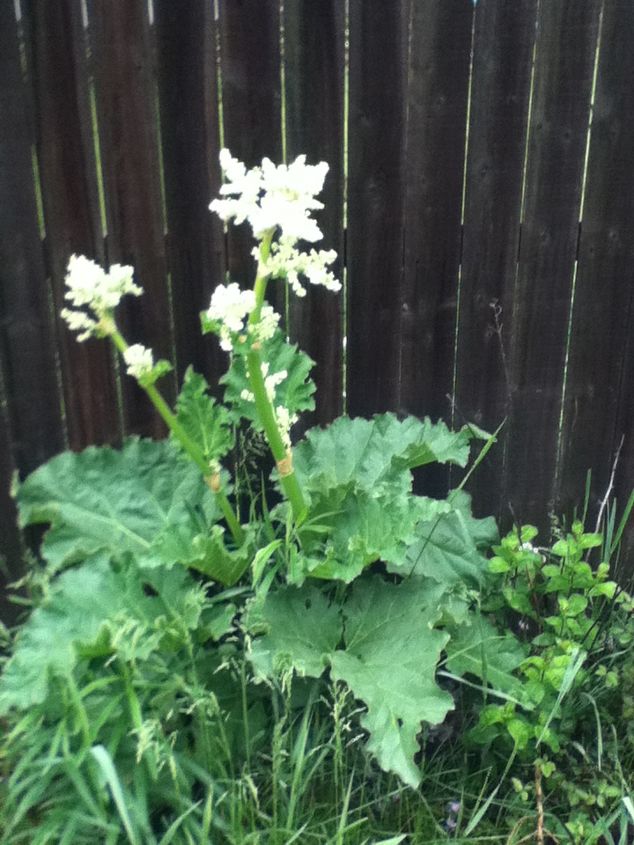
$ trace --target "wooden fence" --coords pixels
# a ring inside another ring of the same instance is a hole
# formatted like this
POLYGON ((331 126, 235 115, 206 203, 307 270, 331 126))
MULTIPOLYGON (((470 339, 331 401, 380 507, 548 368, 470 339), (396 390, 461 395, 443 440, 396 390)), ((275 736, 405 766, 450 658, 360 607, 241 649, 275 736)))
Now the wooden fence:
MULTIPOLYGON (((380 0, 89 0, 0 0, 0 353, 3 401, 0 418, 0 531, 10 576, 19 571, 20 548, 8 486, 14 468, 26 473, 62 448, 117 441, 126 433, 160 434, 156 418, 141 392, 122 375, 104 342, 76 343, 59 320, 65 264, 73 251, 104 261, 132 263, 146 295, 124 306, 127 333, 177 363, 169 394, 190 361, 214 380, 224 368, 223 356, 198 332, 198 314, 225 273, 242 282, 253 272, 248 235, 235 230, 226 235, 206 208, 219 187, 218 150, 223 144, 249 165, 267 157, 290 160, 301 152, 330 164, 322 218, 326 246, 338 249, 345 297, 318 290, 289 307, 289 331, 317 361, 318 423, 343 411, 363 416, 385 410, 476 422, 489 430, 507 420, 498 444, 471 485, 479 512, 542 522, 582 500, 587 470, 592 469, 591 503, 595 511, 608 486, 615 454, 622 442, 613 488, 622 505, 634 482, 634 4, 627 0, 380 0)), ((439 492, 450 480, 445 472, 428 476, 429 490, 439 492)), ((634 532, 629 533, 630 573, 634 568, 634 532)))

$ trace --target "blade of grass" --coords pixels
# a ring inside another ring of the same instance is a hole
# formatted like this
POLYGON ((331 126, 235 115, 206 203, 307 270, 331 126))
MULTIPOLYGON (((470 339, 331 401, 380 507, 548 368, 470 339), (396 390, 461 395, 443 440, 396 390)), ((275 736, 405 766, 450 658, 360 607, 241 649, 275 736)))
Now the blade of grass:
POLYGON ((96 745, 91 748, 91 753, 98 765, 109 787, 114 802, 129 839, 130 845, 141 845, 134 829, 133 824, 126 805, 124 792, 111 756, 105 747, 101 745, 96 745))

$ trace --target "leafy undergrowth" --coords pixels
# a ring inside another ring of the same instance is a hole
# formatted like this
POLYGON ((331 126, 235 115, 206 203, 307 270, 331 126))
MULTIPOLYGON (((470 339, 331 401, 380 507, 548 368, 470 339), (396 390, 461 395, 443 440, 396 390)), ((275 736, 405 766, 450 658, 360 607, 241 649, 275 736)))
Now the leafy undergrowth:
POLYGON ((287 283, 299 297, 305 293, 299 275, 334 292, 342 287, 329 269, 336 253, 304 247, 322 236, 312 218, 328 165, 274 165, 267 159, 251 170, 222 150, 223 198, 211 204, 225 222, 249 220, 256 241, 254 289, 218 284, 201 324, 230 354, 222 401, 212 397, 206 379, 189 368, 173 409, 156 385, 172 365, 121 334, 114 313, 124 295, 142 295, 129 266, 101 268, 85 257, 70 257, 63 316, 79 339, 108 338, 171 432, 164 443, 130 438, 118 449, 105 446, 56 456, 15 487, 21 527, 47 526, 25 580, 32 610, 8 637, 0 684, 0 824, 2 845, 124 845, 289 845, 294 842, 340 845, 412 845, 444 841, 626 844, 634 815, 630 718, 634 710, 634 601, 611 579, 632 497, 619 522, 611 509, 601 534, 584 529, 585 514, 540 546, 534 526, 519 526, 501 539, 494 518, 476 516, 464 487, 496 439, 468 423, 455 432, 441 421, 383 414, 368 420, 340 417, 294 444, 290 432, 302 412, 315 408, 310 358, 290 343, 265 295, 268 282, 287 283), (434 462, 450 470, 455 488, 440 499, 418 494, 415 473, 434 462), (250 457, 234 453, 245 436, 265 441, 274 472, 254 471, 250 457))

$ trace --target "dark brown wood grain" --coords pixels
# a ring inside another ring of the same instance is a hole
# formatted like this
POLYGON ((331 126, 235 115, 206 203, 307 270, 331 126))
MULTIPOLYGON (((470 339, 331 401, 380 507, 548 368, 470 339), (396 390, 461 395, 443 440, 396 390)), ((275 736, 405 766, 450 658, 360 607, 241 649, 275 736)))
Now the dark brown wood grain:
MULTIPOLYGON (((603 12, 602 39, 593 115, 585 200, 583 213, 572 318, 570 348, 564 406, 560 484, 556 492, 559 509, 568 510, 581 498, 587 471, 592 471, 590 516, 596 517, 597 507, 607 491, 615 452, 624 435, 623 469, 627 466, 627 455, 634 432, 631 405, 634 399, 626 373, 626 350, 633 351, 630 343, 634 282, 634 193, 629 175, 634 170, 634 54, 631 48, 634 37, 634 10, 629 2, 617 0, 606 5, 603 12)), ((627 498, 626 489, 634 487, 634 476, 621 472, 619 493, 627 498)))
POLYGON ((453 392, 453 371, 461 237, 461 211, 473 5, 459 0, 436 0, 412 6, 407 97, 407 120, 405 129, 406 159, 403 265, 399 328, 400 358, 399 408, 405 412, 447 418, 451 410, 450 396, 453 392))
MULTIPOLYGON (((160 177, 158 135, 157 91, 153 68, 152 42, 145 0, 130 0, 124 3, 95 0, 90 4, 89 33, 93 59, 107 222, 107 260, 111 263, 132 264, 135 269, 135 278, 145 291, 141 299, 126 297, 119 309, 128 342, 139 342, 153 349, 156 357, 171 359, 173 351, 173 326, 166 260, 160 177)), ((127 432, 162 435, 165 427, 144 394, 130 378, 123 376, 125 422, 127 432)), ((174 397, 174 379, 167 377, 160 385, 169 400, 174 397)))
MULTIPOLYGON (((279 2, 275 0, 219 0, 220 14, 223 134, 225 145, 233 155, 250 167, 258 165, 265 155, 275 162, 282 161, 280 27, 279 2)), ((227 236, 227 268, 231 279, 245 285, 252 285, 255 266, 251 253, 253 246, 252 233, 247 223, 240 227, 230 227, 227 236)), ((279 310, 283 310, 284 297, 268 294, 269 298, 279 310)))
MULTIPOLYGON (((532 58, 538 0, 522 0, 518 2, 482 3, 476 7, 472 89, 466 181, 456 366, 455 423, 472 421, 492 433, 510 413, 506 360, 512 348, 511 321, 520 229, 520 215, 532 58)), ((476 510, 498 513, 504 449, 508 431, 506 426, 470 484, 476 510)))
POLYGON ((23 474, 32 470, 64 446, 64 437, 60 396, 58 392, 54 341, 49 309, 49 292, 38 223, 36 197, 31 153, 34 140, 29 114, 30 99, 21 64, 17 25, 12 4, 0 4, 0 196, 4 199, 0 204, 0 397, 2 403, 0 414, 0 554, 3 560, 0 575, 0 617, 6 624, 16 620, 16 608, 9 603, 5 584, 18 578, 22 570, 22 544, 16 525, 15 505, 10 494, 12 475, 18 468, 23 474))
POLYGON ((167 222, 169 231, 168 252, 174 303, 174 315, 179 377, 190 363, 202 371, 213 386, 226 367, 225 356, 219 353, 217 343, 201 335, 199 313, 208 306, 213 289, 224 280, 225 269, 223 223, 208 210, 209 202, 217 195, 221 179, 218 158, 219 149, 218 84, 216 64, 216 29, 213 14, 213 4, 203 0, 189 2, 185 15, 181 6, 168 0, 154 2, 160 113, 165 185, 167 222))
POLYGON ((58 316, 59 347, 69 439, 72 448, 81 448, 91 443, 116 442, 121 436, 111 350, 105 341, 93 340, 79 344, 58 315, 64 304, 64 276, 71 253, 84 254, 102 264, 104 260, 103 239, 100 220, 84 35, 79 0, 62 0, 58 3, 43 3, 30 1, 22 4, 27 47, 28 72, 33 91, 33 120, 35 128, 46 232, 45 252, 52 285, 55 312, 58 316))
MULTIPOLYGON (((405 133, 405 175, 402 272, 398 327, 399 357, 399 410, 404 413, 451 420, 461 240, 461 219, 472 31, 474 6, 461 0, 437 0, 423 4, 412 3, 408 69, 407 114, 405 133)), ((450 473, 447 467, 433 466, 422 471, 418 484, 423 492, 445 496, 450 482, 450 473)))
MULTIPOLYGON (((333 269, 338 278, 342 279, 344 238, 343 224, 344 182, 344 42, 345 30, 344 5, 336 0, 296 0, 284 6, 286 125, 286 150, 289 163, 299 154, 306 154, 309 165, 325 160, 330 166, 321 199, 325 205, 323 212, 317 214, 324 236, 323 244, 316 244, 316 248, 335 249, 339 257, 333 269)), ((317 363, 313 372, 317 387, 317 405, 314 422, 327 423, 341 413, 343 401, 342 357, 343 345, 343 292, 337 294, 309 285, 306 298, 300 299, 291 294, 290 335, 317 363)))
POLYGON ((400 398, 400 295, 403 246, 404 138, 406 119, 407 52, 409 3, 384 3, 379 0, 350 0, 348 211, 346 259, 348 272, 347 377, 347 407, 350 415, 369 416, 377 412, 397 409, 400 398))
MULTIPOLYGON (((0 4, 0 193, 3 200, 0 204, 0 339, 9 416, 14 437, 13 448, 16 465, 24 472, 31 470, 63 447, 64 439, 61 411, 61 398, 58 392, 53 328, 49 306, 49 289, 38 222, 32 153, 34 138, 28 115, 28 95, 23 77, 13 4, 0 4)), ((2 478, 0 482, 5 490, 9 479, 2 478)))
MULTIPOLYGON (((627 341, 623 349, 623 365, 621 369, 621 384, 619 392, 620 397, 617 415, 617 424, 615 428, 614 453, 623 444, 619 457, 614 488, 611 494, 611 505, 616 506, 619 520, 634 489, 634 333, 631 329, 634 318, 634 304, 631 300, 628 315, 628 324, 627 341)), ((619 553, 617 574, 619 582, 631 589, 634 579, 634 514, 631 514, 624 533, 619 553)))
MULTIPOLYGON (((18 580, 23 573, 24 560, 22 539, 17 526, 17 516, 15 502, 10 493, 11 478, 15 468, 12 451, 14 437, 6 407, 4 403, 0 413, 0 594, 0 620, 7 626, 16 621, 18 616, 18 607, 11 602, 8 586, 18 580)), ((4 397, 0 373, 0 396, 4 397)))
POLYGON ((503 503, 522 521, 545 523, 553 504, 553 479, 557 456, 563 381, 574 265, 577 248, 579 214, 591 90, 600 7, 598 0, 581 3, 565 0, 540 5, 533 103, 530 128, 524 215, 517 278, 512 301, 512 314, 508 314, 510 386, 512 394, 503 503))

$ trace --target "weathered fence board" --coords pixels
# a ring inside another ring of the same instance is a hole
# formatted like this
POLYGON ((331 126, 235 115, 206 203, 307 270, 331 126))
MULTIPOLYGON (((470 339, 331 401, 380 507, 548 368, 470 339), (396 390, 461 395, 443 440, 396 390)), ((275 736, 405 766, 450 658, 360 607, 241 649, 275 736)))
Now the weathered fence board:
MULTIPOLYGON (((90 5, 89 30, 94 63, 98 123, 107 221, 107 258, 110 263, 133 264, 136 279, 146 291, 141 299, 126 298, 121 306, 123 327, 129 342, 140 342, 152 348, 156 356, 171 359, 173 351, 173 331, 171 301, 166 262, 159 158, 156 84, 152 71, 152 55, 146 0, 131 0, 125 3, 111 3, 106 0, 96 0, 90 5)), ((132 380, 126 377, 123 382, 126 429, 147 434, 163 432, 163 424, 143 393, 132 380)), ((174 396, 174 380, 168 377, 161 384, 168 397, 174 396)))
MULTIPOLYGON (((520 218, 532 56, 535 34, 537 0, 523 0, 517 3, 481 3, 476 10, 472 89, 466 181, 455 389, 456 421, 469 420, 493 432, 510 413, 507 358, 511 351, 512 339, 509 333, 520 231, 520 218)), ((498 512, 506 428, 471 483, 476 508, 481 512, 498 512)))
MULTIPOLYGON (((632 438, 632 418, 626 427, 627 406, 634 398, 627 398, 627 384, 623 379, 629 337, 632 331, 632 302, 634 294, 634 196, 630 174, 634 172, 634 55, 634 16, 628 15, 629 3, 618 0, 604 5, 602 39, 593 113, 585 200, 582 215, 578 270, 575 287, 563 422, 561 480, 558 498, 560 507, 568 508, 580 498, 588 469, 592 470, 592 492, 593 511, 606 493, 616 450, 622 437, 632 438)), ((629 485, 634 488, 634 475, 629 476, 629 485)))
POLYGON ((34 93, 34 119, 46 234, 45 243, 48 268, 52 284, 54 305, 58 320, 59 345, 69 442, 72 448, 81 448, 91 443, 117 442, 121 436, 115 380, 111 351, 107 345, 95 340, 79 344, 59 315, 64 303, 64 279, 69 256, 73 253, 88 255, 104 263, 103 238, 101 230, 83 25, 79 0, 64 0, 59 3, 29 2, 23 5, 23 22, 28 33, 28 74, 34 93))
POLYGON ((404 133, 406 117, 407 49, 409 3, 386 4, 378 0, 350 0, 348 210, 347 245, 348 292, 347 405, 350 415, 366 415, 399 407, 399 292, 402 256, 402 198, 404 186, 404 133))
POLYGON ((399 310, 398 340, 400 347, 399 409, 410 414, 450 417, 453 374, 461 236, 461 212, 473 6, 460 0, 436 0, 425 4, 412 3, 405 137, 406 150, 403 232, 403 271, 399 301, 392 306, 399 310))
MULTIPOLYGON (((294 0, 284 6, 286 153, 289 162, 303 152, 311 165, 323 160, 330 166, 322 197, 325 207, 324 213, 319 215, 325 238, 316 248, 335 249, 340 257, 333 268, 338 278, 342 279, 343 263, 344 144, 343 127, 344 112, 345 30, 345 6, 337 0, 294 0)), ((324 289, 311 287, 306 298, 291 300, 290 332, 292 337, 316 362, 314 373, 317 389, 316 422, 328 422, 342 412, 343 295, 338 296, 324 289)))
MULTIPOLYGON (((232 154, 250 167, 259 164, 265 155, 278 163, 282 158, 282 105, 279 2, 273 0, 219 0, 220 14, 223 134, 224 144, 232 154)), ((250 228, 246 224, 227 233, 227 267, 231 280, 251 285, 255 266, 251 253, 253 242, 250 228)), ((274 292, 267 292, 267 298, 272 302, 274 292)), ((283 297, 278 297, 277 307, 282 305, 283 297)))
MULTIPOLYGON (((393 304, 399 315, 397 334, 399 346, 399 411, 449 420, 452 412, 454 361, 458 299, 465 138, 467 122, 471 46, 474 6, 461 0, 437 0, 426 4, 412 3, 409 42, 407 104, 405 135, 405 173, 402 274, 400 295, 393 304)), ((421 475, 420 488, 431 495, 444 495, 448 489, 450 474, 448 468, 430 465, 421 475)))
POLYGON ((6 395, 14 438, 14 452, 17 465, 24 471, 30 471, 63 446, 64 436, 61 414, 61 398, 58 392, 56 360, 49 305, 49 289, 39 228, 33 161, 34 138, 27 108, 27 93, 24 81, 13 4, 0 4, 0 173, 0 273, 2 344, 6 395))
POLYGON ((177 294, 173 296, 176 344, 179 377, 190 363, 205 373, 211 384, 216 382, 226 363, 216 344, 201 335, 199 313, 208 306, 212 290, 225 279, 224 230, 220 220, 209 212, 208 205, 220 186, 219 146, 218 85, 216 61, 216 27, 213 15, 213 4, 204 0, 192 0, 185 15, 181 6, 168 0, 156 0, 154 5, 167 223, 169 231, 168 251, 172 285, 177 294))
POLYGON ((2 372, 0 370, 0 395, 2 402, 0 409, 0 553, 1 557, 0 576, 0 620, 5 624, 11 624, 17 617, 16 607, 10 600, 7 587, 21 576, 23 571, 23 551, 20 533, 17 527, 17 515, 14 501, 10 493, 11 479, 16 468, 14 462, 12 452, 14 439, 5 398, 4 383, 2 372))
POLYGON ((572 283, 577 246, 580 201, 600 2, 593 0, 581 4, 571 0, 540 5, 536 51, 535 76, 526 178, 525 204, 517 280, 513 294, 512 313, 507 316, 511 394, 511 414, 508 431, 504 499, 519 520, 544 520, 545 510, 553 505, 553 477, 556 464, 572 283))

